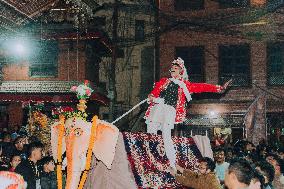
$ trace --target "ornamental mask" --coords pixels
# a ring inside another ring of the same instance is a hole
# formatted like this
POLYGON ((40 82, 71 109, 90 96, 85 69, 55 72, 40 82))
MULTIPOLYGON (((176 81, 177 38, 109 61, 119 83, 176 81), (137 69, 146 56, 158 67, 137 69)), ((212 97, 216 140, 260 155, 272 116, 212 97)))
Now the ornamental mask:
POLYGON ((185 67, 183 59, 182 60, 179 56, 177 59, 172 62, 172 66, 175 65, 179 66, 181 69, 182 78, 185 80, 188 80, 188 76, 187 71, 185 67))

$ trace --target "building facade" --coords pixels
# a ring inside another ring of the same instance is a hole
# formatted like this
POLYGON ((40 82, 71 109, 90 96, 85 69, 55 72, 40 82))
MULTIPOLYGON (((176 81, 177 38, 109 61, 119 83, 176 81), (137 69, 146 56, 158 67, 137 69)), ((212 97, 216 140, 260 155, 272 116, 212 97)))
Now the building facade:
POLYGON ((1 119, 2 127, 17 128, 25 124, 28 118, 27 112, 23 109, 22 104, 28 102, 32 105, 39 101, 45 102, 47 112, 52 107, 63 105, 74 106, 77 102, 76 95, 70 92, 70 87, 83 83, 85 79, 90 80, 95 91, 89 101, 89 111, 93 114, 97 114, 100 105, 107 105, 107 98, 100 91, 98 87, 99 82, 98 71, 97 66, 100 61, 101 54, 107 54, 111 52, 109 40, 105 37, 103 33, 92 28, 88 28, 88 31, 79 29, 74 23, 75 16, 65 3, 54 1, 36 1, 30 5, 15 4, 11 1, 2 1, 0 6, 4 11, 0 21, 1 37, 0 59, 1 67, 1 83, 0 87, 1 119))
MULTIPOLYGON (((100 82, 105 83, 109 93, 109 97, 113 98, 115 94, 115 106, 113 114, 113 119, 117 118, 142 100, 145 99, 152 88, 156 75, 156 52, 155 47, 156 43, 155 39, 156 35, 156 20, 155 9, 153 1, 120 1, 117 5, 117 25, 113 21, 114 8, 115 0, 107 2, 113 5, 103 10, 99 11, 95 14, 95 18, 103 20, 105 24, 104 29, 108 34, 117 47, 115 61, 115 72, 110 71, 110 67, 114 60, 114 56, 104 57, 100 65, 100 82), (113 73, 115 76, 115 91, 110 91, 110 78, 113 73), (114 39, 113 30, 116 30, 117 35, 116 39, 114 39)), ((123 130, 126 129, 130 130, 132 126, 129 125, 139 118, 139 108, 129 114, 126 118, 116 124, 123 130)), ((109 107, 102 107, 100 110, 100 114, 103 119, 108 120, 110 111, 109 107)), ((145 128, 136 128, 139 130, 145 128)))
MULTIPOLYGON (((252 1, 212 1, 202 0, 194 1, 176 0, 174 1, 160 1, 160 22, 162 28, 171 28, 171 30, 164 32, 160 38, 160 57, 161 77, 168 75, 168 70, 172 61, 175 57, 179 57, 183 58, 189 71, 189 77, 192 82, 204 82, 214 84, 222 84, 232 78, 234 83, 231 88, 223 95, 217 94, 207 94, 195 95, 188 110, 188 119, 185 124, 189 126, 198 126, 197 132, 204 134, 206 129, 212 136, 215 127, 231 127, 236 135, 232 137, 239 138, 245 135, 243 121, 249 107, 259 94, 265 92, 267 96, 266 106, 267 118, 275 116, 282 117, 284 108, 283 99, 284 82, 283 77, 284 66, 283 35, 284 30, 282 9, 283 1, 276 2, 251 0, 252 1), (169 18, 172 18, 172 22, 168 22, 169 18)), ((274 128, 283 128, 283 121, 268 120, 268 135, 274 128)))

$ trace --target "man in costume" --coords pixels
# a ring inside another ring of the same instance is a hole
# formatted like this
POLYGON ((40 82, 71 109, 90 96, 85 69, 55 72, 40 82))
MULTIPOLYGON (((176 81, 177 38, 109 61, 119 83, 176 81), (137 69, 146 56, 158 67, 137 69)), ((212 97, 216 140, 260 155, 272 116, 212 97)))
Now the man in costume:
POLYGON ((222 86, 203 83, 192 83, 188 81, 187 71, 185 67, 184 62, 180 57, 172 62, 171 69, 170 68, 171 78, 162 78, 160 81, 156 82, 154 88, 148 97, 150 104, 144 118, 146 119, 147 129, 147 133, 157 134, 157 130, 161 130, 166 154, 170 162, 170 166, 175 170, 176 158, 176 154, 173 142, 171 138, 171 130, 174 129, 174 124, 182 123, 185 119, 186 115, 186 108, 187 102, 191 101, 191 94, 194 93, 211 92, 220 93, 224 92, 227 87, 231 82, 231 80, 226 83, 222 86))

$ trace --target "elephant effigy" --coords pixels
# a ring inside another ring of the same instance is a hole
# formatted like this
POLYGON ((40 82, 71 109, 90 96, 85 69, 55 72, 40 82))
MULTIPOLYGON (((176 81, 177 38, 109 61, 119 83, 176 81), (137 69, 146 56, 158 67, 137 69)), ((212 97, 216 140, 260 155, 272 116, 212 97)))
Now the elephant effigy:
MULTIPOLYGON (((98 119, 95 115, 91 121, 87 121, 85 112, 86 106, 86 99, 82 99, 82 95, 87 95, 79 90, 79 103, 76 110, 60 114, 59 120, 51 125, 51 142, 52 154, 57 164, 57 177, 58 189, 63 189, 62 177, 62 171, 67 165, 67 175, 65 189, 85 189, 96 188, 105 189, 112 188, 116 189, 135 188, 183 188, 167 170, 170 165, 165 153, 164 145, 161 136, 152 134, 142 133, 120 133, 117 127, 110 123, 98 119), (67 157, 63 160, 63 154, 67 157)), ((189 138, 181 137, 173 137, 174 144, 177 150, 177 162, 183 167, 192 170, 196 170, 198 163, 198 159, 203 156, 212 157, 212 151, 208 137, 202 137, 189 138), (203 147, 208 145, 208 149, 203 147)), ((88 89, 81 86, 77 88, 85 90, 88 89)), ((78 90, 74 86, 74 90, 78 90)))
POLYGON ((91 95, 92 89, 88 87, 86 80, 84 84, 77 87, 72 87, 71 90, 77 91, 77 96, 79 100, 77 107, 78 110, 73 111, 59 117, 59 122, 55 122, 51 127, 51 146, 54 159, 57 160, 57 174, 58 188, 62 189, 62 155, 66 152, 67 166, 67 176, 65 189, 79 189, 83 188, 89 170, 90 170, 92 155, 93 153, 97 160, 101 160, 110 170, 114 157, 119 131, 117 127, 109 123, 99 120, 97 116, 93 116, 92 122, 88 122, 86 119, 87 114, 85 113, 86 105, 86 98, 91 95))
MULTIPOLYGON (((73 189, 82 188, 88 172, 90 168, 90 164, 93 152, 97 160, 101 160, 110 170, 112 162, 114 158, 115 150, 119 132, 117 128, 109 123, 99 120, 95 115, 91 122, 88 122, 77 117, 69 118, 65 121, 63 116, 60 121, 53 124, 51 128, 51 139, 52 153, 57 162, 59 166, 62 164, 62 160, 61 156, 66 152, 67 164, 67 174, 66 185, 65 189, 73 189), (82 172, 84 174, 81 176, 82 172)), ((58 167, 57 171, 58 181, 59 188, 62 187, 62 175, 60 172, 62 167, 58 167)))

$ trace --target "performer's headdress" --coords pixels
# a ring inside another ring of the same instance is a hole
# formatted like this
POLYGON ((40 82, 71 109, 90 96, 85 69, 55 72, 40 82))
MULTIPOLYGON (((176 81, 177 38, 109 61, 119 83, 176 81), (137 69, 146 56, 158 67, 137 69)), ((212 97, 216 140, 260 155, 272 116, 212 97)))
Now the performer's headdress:
POLYGON ((177 59, 172 62, 172 66, 175 65, 179 66, 181 69, 181 73, 182 77, 184 80, 188 80, 188 76, 186 68, 185 69, 183 58, 182 60, 179 56, 177 59))

